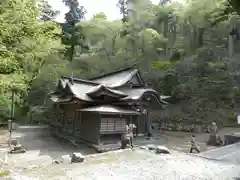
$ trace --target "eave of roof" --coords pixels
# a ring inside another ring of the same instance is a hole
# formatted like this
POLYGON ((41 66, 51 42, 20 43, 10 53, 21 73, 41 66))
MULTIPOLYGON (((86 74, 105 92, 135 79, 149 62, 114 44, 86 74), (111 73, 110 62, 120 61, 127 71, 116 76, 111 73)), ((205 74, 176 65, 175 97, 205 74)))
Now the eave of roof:
POLYGON ((161 107, 165 107, 163 106, 168 105, 168 103, 161 99, 161 98, 158 93, 154 90, 149 88, 136 88, 134 89, 122 89, 121 91, 128 95, 126 98, 120 99, 123 101, 137 101, 141 100, 144 95, 149 94, 153 95, 155 97, 158 102, 158 103, 161 107))
POLYGON ((96 106, 82 109, 79 109, 76 111, 89 112, 106 113, 109 114, 117 114, 122 115, 120 114, 135 115, 142 115, 138 112, 133 110, 127 109, 122 108, 110 105, 104 105, 100 106, 96 106))
MULTIPOLYGON (((161 99, 161 98, 155 90, 148 88, 132 88, 134 89, 128 88, 121 88, 117 90, 106 87, 99 85, 97 86, 92 84, 86 83, 79 84, 77 83, 71 84, 73 83, 67 82, 65 88, 67 89, 69 88, 72 93, 73 97, 74 97, 80 100, 88 102, 96 102, 98 101, 93 99, 90 94, 96 92, 100 89, 103 88, 109 90, 110 93, 115 93, 122 96, 122 97, 119 98, 119 102, 136 101, 138 101, 142 99, 142 98, 145 94, 149 94, 153 95, 156 99, 159 105, 162 106, 169 104, 161 99)), ((51 94, 54 95, 58 95, 55 93, 51 94)))
POLYGON ((54 103, 58 103, 67 102, 71 101, 72 97, 68 97, 62 98, 56 95, 52 94, 51 94, 50 98, 54 103))

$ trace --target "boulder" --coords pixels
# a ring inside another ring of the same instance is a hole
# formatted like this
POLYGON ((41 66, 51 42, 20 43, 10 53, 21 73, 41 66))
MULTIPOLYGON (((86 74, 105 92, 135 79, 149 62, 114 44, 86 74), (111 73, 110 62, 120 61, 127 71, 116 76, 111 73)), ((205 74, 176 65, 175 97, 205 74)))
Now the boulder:
POLYGON ((70 155, 68 154, 66 155, 62 155, 61 158, 60 162, 64 164, 71 164, 71 159, 72 159, 70 155))
POLYGON ((71 163, 79 163, 84 161, 84 156, 80 153, 75 153, 77 152, 73 153, 71 160, 71 163))
POLYGON ((155 150, 156 148, 156 146, 152 144, 150 144, 146 146, 148 149, 149 150, 155 150))
POLYGON ((170 151, 167 147, 163 146, 157 146, 156 149, 156 154, 170 154, 170 151))

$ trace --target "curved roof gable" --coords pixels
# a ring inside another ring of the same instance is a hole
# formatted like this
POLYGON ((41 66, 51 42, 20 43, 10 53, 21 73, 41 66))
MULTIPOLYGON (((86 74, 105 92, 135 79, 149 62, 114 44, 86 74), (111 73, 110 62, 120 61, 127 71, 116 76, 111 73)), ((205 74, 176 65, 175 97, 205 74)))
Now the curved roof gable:
POLYGON ((144 82, 138 70, 139 69, 133 69, 133 67, 124 69, 111 73, 109 73, 104 75, 93 78, 92 77, 89 81, 96 83, 101 84, 108 87, 112 88, 116 88, 124 85, 130 81, 131 81, 133 77, 136 77, 138 79, 139 83, 139 85, 144 85, 144 82))
POLYGON ((126 97, 127 95, 120 91, 112 89, 109 88, 104 86, 105 85, 98 85, 98 86, 91 88, 86 94, 91 97, 93 98, 98 97, 104 95, 106 96, 118 98, 118 99, 126 97))

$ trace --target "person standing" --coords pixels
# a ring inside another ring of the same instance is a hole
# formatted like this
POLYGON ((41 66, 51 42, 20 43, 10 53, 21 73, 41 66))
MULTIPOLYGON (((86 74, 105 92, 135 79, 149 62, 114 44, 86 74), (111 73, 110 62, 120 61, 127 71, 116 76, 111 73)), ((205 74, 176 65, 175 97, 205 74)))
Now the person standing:
POLYGON ((192 135, 191 140, 191 146, 190 153, 194 152, 192 151, 194 150, 198 152, 199 153, 200 153, 200 149, 199 151, 197 144, 195 140, 195 135, 192 135))
POLYGON ((133 141, 134 133, 134 129, 136 129, 135 123, 134 125, 131 121, 129 125, 126 125, 127 136, 128 136, 129 140, 129 144, 133 149, 133 141))
POLYGON ((215 122, 213 122, 212 125, 212 132, 215 136, 218 132, 218 128, 215 122))

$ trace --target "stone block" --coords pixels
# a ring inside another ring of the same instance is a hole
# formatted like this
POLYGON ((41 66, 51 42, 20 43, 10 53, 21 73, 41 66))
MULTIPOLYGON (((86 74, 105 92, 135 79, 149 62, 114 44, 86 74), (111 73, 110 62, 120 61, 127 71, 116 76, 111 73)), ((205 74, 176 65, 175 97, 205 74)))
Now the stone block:
POLYGON ((62 155, 61 157, 61 161, 60 159, 61 163, 66 164, 71 164, 71 159, 72 159, 70 155, 68 154, 66 155, 62 155))
POLYGON ((149 150, 155 150, 156 148, 156 146, 152 144, 150 144, 146 146, 148 149, 149 150))
POLYGON ((18 144, 18 140, 16 139, 10 139, 9 142, 10 140, 9 144, 15 146, 18 144))
POLYGON ((156 149, 156 154, 170 154, 170 151, 167 147, 163 146, 157 146, 156 149))
POLYGON ((18 150, 23 149, 23 146, 21 144, 17 144, 17 145, 13 147, 13 149, 14 151, 18 150))
POLYGON ((14 149, 10 150, 10 152, 8 153, 13 154, 25 153, 27 150, 23 148, 18 150, 12 150, 14 149))
POLYGON ((16 130, 19 126, 18 124, 14 123, 12 123, 12 130, 16 130))
POLYGON ((71 163, 79 163, 84 161, 84 156, 80 153, 75 153, 77 152, 73 153, 71 160, 71 163))

